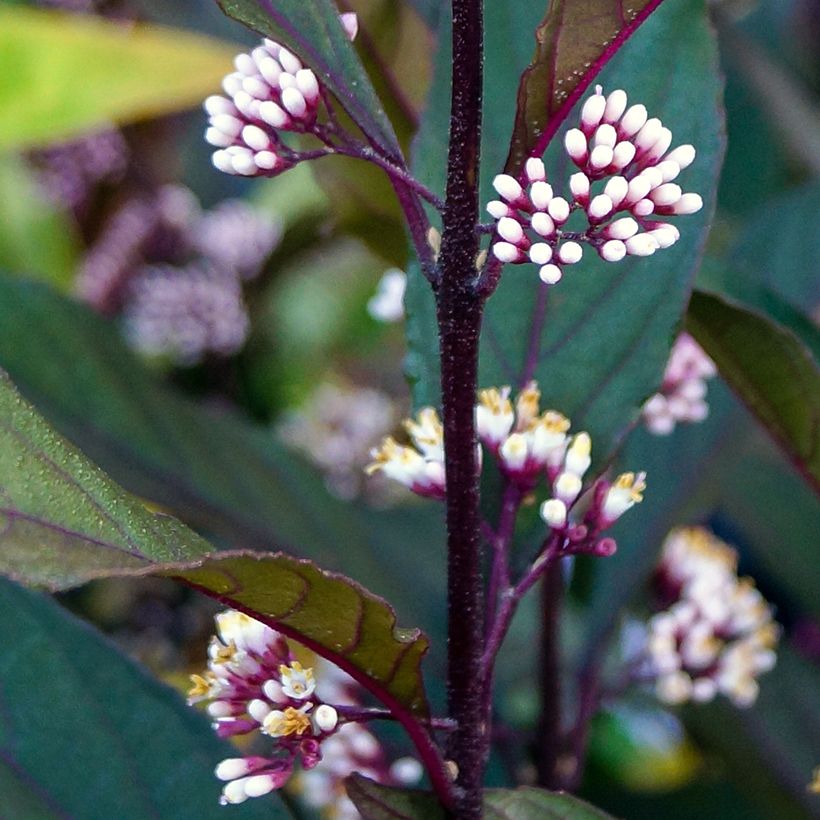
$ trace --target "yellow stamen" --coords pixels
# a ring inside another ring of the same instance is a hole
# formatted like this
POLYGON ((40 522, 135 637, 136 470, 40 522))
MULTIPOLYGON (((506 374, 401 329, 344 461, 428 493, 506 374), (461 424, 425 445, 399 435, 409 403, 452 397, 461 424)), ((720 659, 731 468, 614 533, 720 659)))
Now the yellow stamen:
POLYGON ((281 737, 294 734, 303 735, 311 726, 310 719, 305 711, 298 710, 293 707, 287 707, 283 712, 276 711, 272 712, 265 718, 264 727, 268 734, 275 737, 281 737))
POLYGON ((188 692, 188 698, 201 698, 206 696, 210 693, 211 687, 211 680, 198 674, 191 674, 190 678, 192 685, 188 692))

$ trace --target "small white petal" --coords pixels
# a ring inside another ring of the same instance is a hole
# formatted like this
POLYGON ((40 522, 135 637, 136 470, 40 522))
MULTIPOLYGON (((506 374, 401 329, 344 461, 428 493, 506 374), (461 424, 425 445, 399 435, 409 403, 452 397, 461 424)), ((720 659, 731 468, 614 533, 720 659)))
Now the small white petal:
POLYGON ((562 271, 556 264, 546 264, 539 271, 539 278, 548 285, 556 284, 562 277, 562 271))
POLYGON ((562 244, 558 250, 558 257, 562 263, 569 264, 574 264, 580 261, 583 255, 583 249, 581 245, 573 241, 569 241, 562 244))

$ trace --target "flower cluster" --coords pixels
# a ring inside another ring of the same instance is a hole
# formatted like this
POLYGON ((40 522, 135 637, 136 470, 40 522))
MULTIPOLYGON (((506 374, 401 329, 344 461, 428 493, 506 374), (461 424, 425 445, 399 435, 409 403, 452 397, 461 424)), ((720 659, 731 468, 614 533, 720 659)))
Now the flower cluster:
MULTIPOLYGON (((226 173, 245 176, 272 176, 289 168, 298 157, 283 142, 279 132, 307 133, 314 130, 322 92, 317 77, 311 69, 304 67, 298 57, 283 46, 268 38, 251 52, 239 54, 235 60, 236 71, 223 78, 223 89, 227 96, 215 95, 207 98, 204 105, 210 121, 205 136, 206 141, 217 148, 212 156, 213 166, 226 173)), ((357 19, 355 13, 341 15, 341 22, 351 40, 357 32, 357 19)))
MULTIPOLYGON (((591 464, 591 437, 585 432, 569 435, 570 421, 558 411, 540 409, 540 390, 535 382, 531 382, 512 400, 510 387, 490 388, 479 392, 475 413, 477 436, 507 479, 523 493, 531 492, 542 478, 551 487, 552 495, 541 507, 542 518, 556 532, 572 532, 578 542, 593 539, 639 501, 645 488, 645 473, 623 473, 612 484, 604 479, 597 480, 591 488, 591 499, 580 521, 571 521, 570 511, 583 495, 585 475, 591 464)), ((399 444, 393 437, 386 438, 380 447, 372 452, 374 460, 368 467, 369 472, 381 471, 421 496, 443 498, 446 491, 442 425, 434 408, 423 408, 415 419, 404 421, 412 446, 399 444)), ((609 555, 614 549, 614 543, 608 538, 595 543, 593 551, 609 555)))
POLYGON ((234 354, 246 340, 249 324, 242 294, 242 282, 254 277, 279 240, 281 230, 277 221, 262 217, 242 201, 226 201, 209 211, 202 211, 192 192, 181 186, 164 186, 151 196, 129 200, 114 214, 86 255, 74 286, 79 296, 100 311, 122 317, 126 337, 136 349, 150 355, 162 355, 181 365, 193 365, 209 353, 224 356, 234 354))
POLYGON ((714 363, 689 334, 684 332, 679 335, 672 349, 660 390, 647 401, 642 410, 643 420, 648 430, 657 435, 666 435, 672 432, 678 422, 701 422, 708 416, 708 406, 705 400, 707 389, 706 380, 713 378, 717 372, 714 363))
POLYGON ((657 696, 666 703, 675 704, 687 701, 705 702, 722 693, 738 706, 749 706, 758 695, 758 676, 772 668, 776 662, 775 648, 779 635, 779 626, 773 621, 771 608, 750 579, 737 577, 737 553, 703 528, 681 528, 670 533, 663 546, 661 560, 655 576, 655 587, 664 610, 650 618, 645 653, 650 675, 654 676, 657 696))
POLYGON ((367 463, 370 449, 394 427, 397 421, 397 410, 391 398, 381 391, 340 383, 322 383, 302 407, 288 416, 278 429, 281 439, 290 446, 296 446, 308 456, 324 473, 328 487, 335 495, 344 498, 355 498, 363 489, 361 472, 367 463))
POLYGON ((427 407, 420 410, 415 419, 407 419, 402 423, 413 446, 402 445, 392 436, 385 437, 380 446, 371 451, 372 461, 365 469, 369 476, 380 470, 389 478, 407 487, 417 494, 426 497, 443 499, 445 494, 445 481, 443 427, 435 408, 427 407))
POLYGON ((302 785, 315 804, 325 804, 340 795, 329 795, 328 788, 339 785, 342 772, 363 771, 384 781, 391 780, 390 770, 373 736, 357 724, 347 724, 331 700, 342 710, 341 701, 346 700, 341 671, 328 672, 322 698, 317 689, 318 681, 313 669, 302 666, 294 657, 286 641, 276 631, 240 612, 228 610, 216 615, 217 633, 209 647, 208 670, 202 675, 193 675, 188 704, 207 702, 207 711, 214 720, 213 727, 220 737, 230 737, 258 732, 271 739, 273 746, 269 754, 231 758, 221 761, 215 771, 217 778, 225 782, 221 799, 222 804, 239 804, 251 797, 261 796, 281 787, 289 780, 298 761, 304 771, 302 785), (310 774, 324 759, 324 767, 317 776, 310 774))
POLYGON ((570 129, 565 138, 565 150, 579 170, 569 178, 571 200, 555 194, 547 179, 543 160, 531 157, 525 165, 526 189, 513 177, 504 173, 496 177, 493 184, 501 199, 490 202, 486 209, 497 221, 498 238, 491 248, 496 258, 505 263, 537 263, 541 280, 552 285, 561 279, 564 267, 581 261, 584 243, 591 246, 605 261, 616 262, 628 256, 648 256, 677 242, 680 232, 667 221, 649 219, 650 215, 665 217, 694 213, 702 208, 702 199, 697 193, 685 193, 673 180, 694 161, 695 149, 686 144, 669 151, 673 134, 656 118, 649 118, 645 106, 638 104, 627 107, 627 94, 619 89, 604 97, 600 85, 582 108, 579 128, 570 129), (587 224, 584 231, 567 231, 567 224, 574 212, 582 213, 587 224))

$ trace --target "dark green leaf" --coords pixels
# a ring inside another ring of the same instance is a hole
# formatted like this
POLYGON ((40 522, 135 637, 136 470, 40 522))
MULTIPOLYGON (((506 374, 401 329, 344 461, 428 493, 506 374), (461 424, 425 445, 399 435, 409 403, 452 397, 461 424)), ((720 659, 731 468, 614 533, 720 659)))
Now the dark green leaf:
POLYGON ((541 155, 558 128, 594 77, 659 4, 662 0, 634 0, 625 9, 622 0, 594 0, 580 4, 569 0, 551 0, 546 15, 535 31, 536 51, 532 62, 522 75, 518 92, 518 106, 511 146, 505 169, 507 173, 518 175, 528 157, 541 155))
MULTIPOLYGON (((680 219, 681 242, 649 259, 630 259, 615 265, 603 263, 592 253, 545 296, 533 266, 509 266, 487 306, 482 337, 480 385, 520 384, 530 351, 535 351, 536 365, 532 374, 541 384, 546 404, 571 416, 574 427, 591 432, 597 463, 604 462, 659 381, 685 305, 707 230, 722 153, 722 120, 716 46, 703 0, 667 0, 625 45, 603 71, 601 81, 607 89, 621 87, 672 128, 676 144, 694 143, 699 157, 682 179, 687 189, 701 192, 706 204, 702 213, 680 219), (543 309, 544 323, 540 331, 538 315, 543 309)), ((408 372, 414 384, 417 404, 438 402, 438 363, 433 300, 426 283, 418 274, 411 279, 408 296, 408 372)), ((546 156, 553 185, 569 175, 557 138, 546 156)), ((483 191, 501 165, 497 146, 484 153, 483 191)), ((496 42, 494 27, 488 27, 488 54, 515 52, 515 42, 496 42)), ((436 107, 426 129, 442 140, 446 121, 436 107)), ((425 133, 418 161, 421 165, 437 145, 431 135, 425 133)), ((494 97, 488 97, 487 123, 497 128, 494 97)))
POLYGON ((198 105, 205 96, 218 88, 221 78, 230 68, 234 50, 226 43, 184 31, 137 24, 127 25, 89 15, 74 15, 1 4, 0 9, 0 150, 51 143, 102 124, 132 122, 198 105))
MULTIPOLYGON (((520 787, 516 789, 493 789, 485 791, 483 816, 489 820, 607 820, 610 816, 579 799, 563 793, 553 793, 530 787, 520 787)), ((444 817, 444 812, 432 794, 420 791, 396 789, 380 785, 355 773, 346 782, 347 793, 365 820, 436 820, 444 817)))
POLYGON ((228 552, 191 563, 208 551, 209 544, 172 517, 151 514, 138 499, 126 493, 46 424, 30 405, 17 394, 7 377, 0 373, 0 554, 0 572, 27 583, 64 589, 93 578, 135 574, 140 571, 183 579, 210 596, 268 622, 346 669, 372 692, 384 692, 399 705, 422 714, 426 709, 419 663, 429 644, 419 631, 396 629, 394 613, 386 603, 345 577, 324 572, 311 563, 282 555, 228 552))
POLYGON ((399 149, 395 134, 365 71, 338 18, 338 10, 330 0, 217 0, 226 14, 262 34, 282 42, 295 52, 331 90, 351 117, 368 136, 391 154, 398 155, 399 149))
POLYGON ((820 489, 820 372, 810 353, 791 332, 760 314, 714 294, 694 292, 687 316, 687 328, 716 363, 722 375, 814 485, 820 489))
POLYGON ((209 413, 159 384, 121 342, 116 327, 39 285, 0 276, 0 366, 8 371, 19 388, 60 432, 75 442, 123 487, 172 511, 197 528, 218 534, 236 548, 287 549, 354 577, 395 603, 402 617, 433 631, 443 615, 440 588, 444 576, 440 510, 430 504, 385 511, 365 510, 331 496, 320 477, 279 444, 272 430, 253 426, 230 412, 209 413), (402 577, 414 577, 414 584, 407 584, 402 577))
MULTIPOLYGON (((178 694, 154 680, 94 632, 44 596, 26 591, 0 578, 0 607, 3 617, 4 650, 0 658, 0 770, 1 816, 16 820, 54 820, 58 818, 140 820, 150 817, 224 818, 225 809, 218 804, 220 785, 212 773, 216 762, 237 752, 215 736, 204 716, 186 707, 178 694)), ((275 796, 241 805, 235 812, 237 818, 284 818, 290 815, 275 796)))

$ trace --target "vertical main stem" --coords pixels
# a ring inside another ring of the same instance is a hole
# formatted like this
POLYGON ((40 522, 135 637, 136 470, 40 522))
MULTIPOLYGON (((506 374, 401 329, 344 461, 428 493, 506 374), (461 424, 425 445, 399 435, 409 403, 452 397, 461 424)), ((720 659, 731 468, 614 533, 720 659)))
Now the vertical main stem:
POLYGON ((453 81, 446 192, 437 298, 447 490, 446 507, 448 545, 448 709, 456 724, 448 751, 457 766, 460 794, 455 817, 471 820, 481 817, 483 771, 488 747, 488 729, 482 709, 483 598, 480 553, 479 478, 474 417, 482 301, 473 288, 476 275, 479 158, 482 90, 482 0, 453 0, 453 81))
POLYGON ((552 789, 560 788, 558 766, 561 753, 561 698, 560 675, 560 616, 563 592, 562 561, 554 561, 545 573, 541 589, 541 618, 542 624, 540 668, 541 715, 537 732, 538 744, 536 754, 539 785, 552 789))

